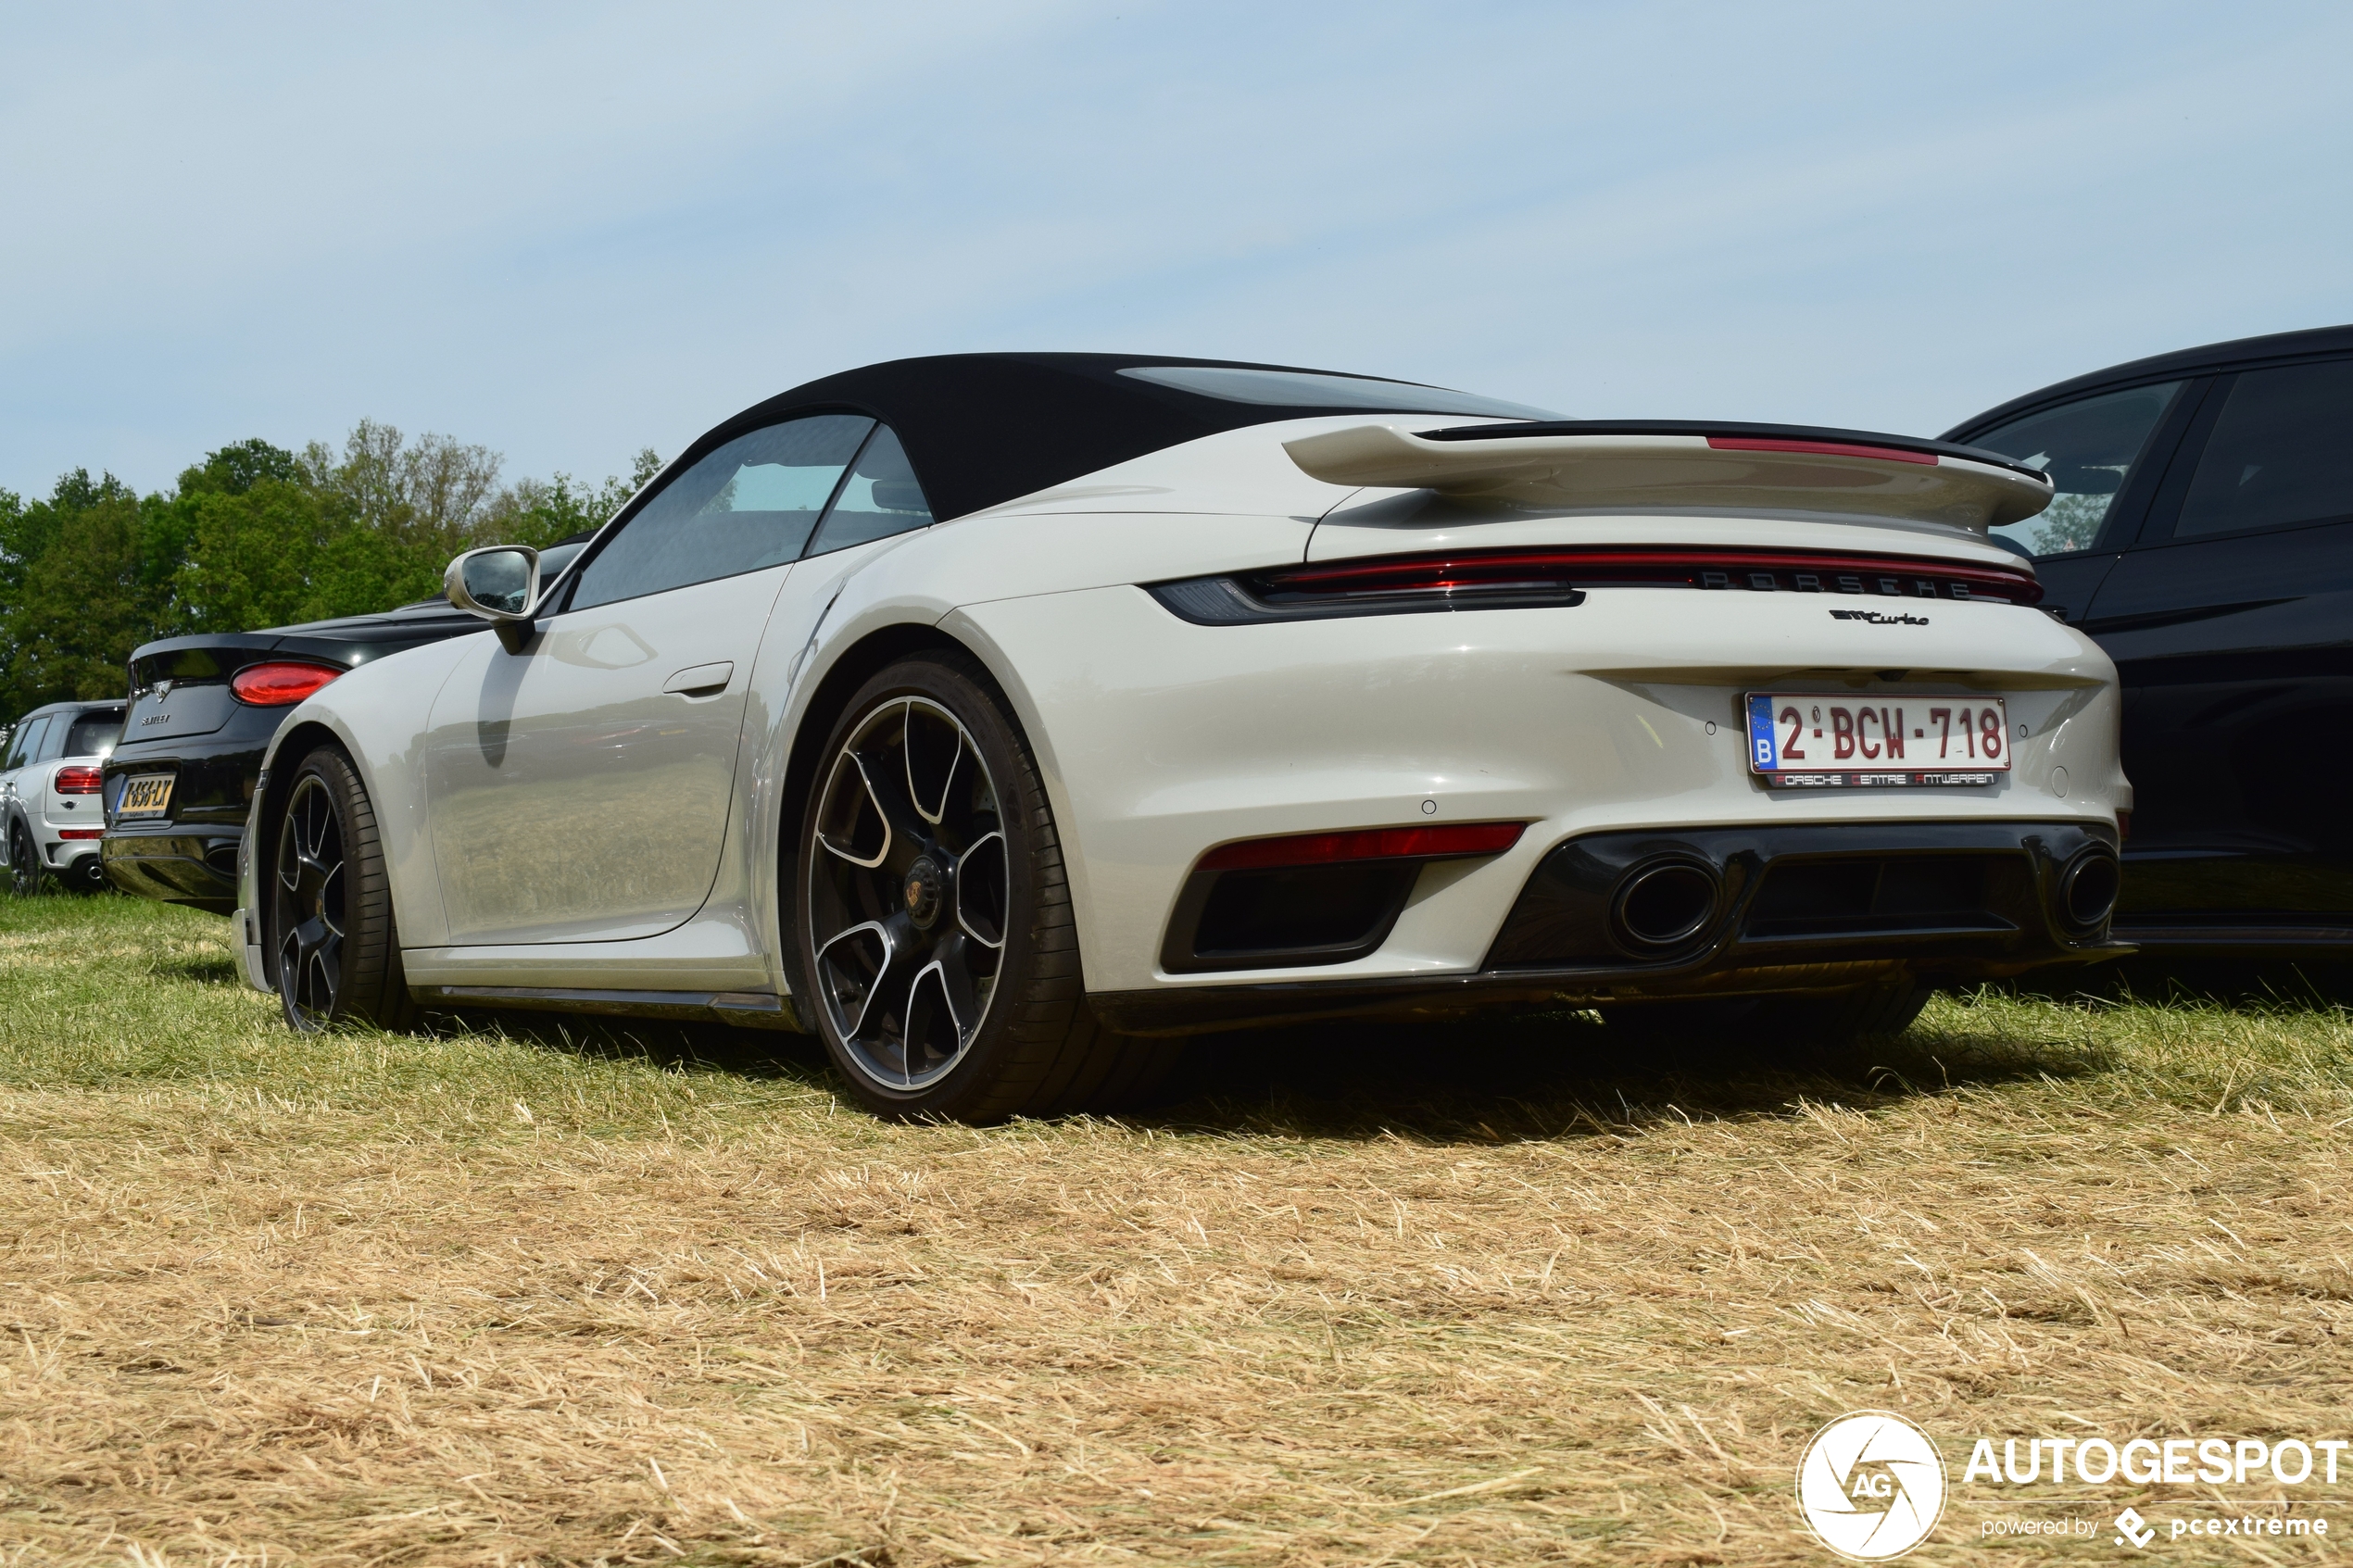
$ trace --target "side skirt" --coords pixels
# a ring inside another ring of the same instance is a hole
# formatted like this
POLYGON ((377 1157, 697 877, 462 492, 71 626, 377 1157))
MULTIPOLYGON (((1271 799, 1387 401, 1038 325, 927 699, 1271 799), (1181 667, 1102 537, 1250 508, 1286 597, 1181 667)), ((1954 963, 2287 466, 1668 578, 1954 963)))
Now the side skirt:
POLYGON ((488 985, 411 985, 409 990, 415 1000, 427 1008, 501 1008, 724 1022, 736 1026, 808 1033, 788 997, 767 993, 599 990, 488 985))

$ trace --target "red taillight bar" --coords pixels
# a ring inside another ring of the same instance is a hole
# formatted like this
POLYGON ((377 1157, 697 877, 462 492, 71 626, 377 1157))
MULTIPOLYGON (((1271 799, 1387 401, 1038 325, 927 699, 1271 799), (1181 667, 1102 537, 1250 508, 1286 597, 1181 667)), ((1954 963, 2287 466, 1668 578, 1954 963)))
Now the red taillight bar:
POLYGON ((58 834, 61 839, 94 839, 102 836, 104 830, 100 828, 67 828, 58 830, 58 834))
POLYGON ((238 671, 230 683, 233 693, 240 700, 254 706, 287 706, 300 702, 346 672, 340 668, 296 661, 271 661, 251 665, 238 671))
POLYGON ((61 767, 55 776, 53 787, 57 794, 95 794, 100 792, 102 785, 102 773, 98 768, 83 765, 61 767))
POLYGON ((1876 445, 1813 440, 1784 438, 1717 436, 1707 436, 1707 445, 1713 449, 1802 453, 1860 458, 1936 466, 1940 459, 1935 454, 1876 445))
POLYGON ((1777 571, 1905 579, 1931 577, 1965 583, 2020 603, 2035 604, 2043 596, 2039 583, 2027 573, 1919 558, 1823 555, 1794 552, 1694 549, 1625 551, 1594 549, 1487 552, 1363 560, 1270 573, 1261 580, 1271 591, 1356 593, 1426 591, 1543 577, 1566 583, 1600 583, 1646 570, 1692 582, 1709 570, 1737 572, 1777 571))
POLYGON ((1249 840, 1225 845, 1203 857, 1197 869, 1210 871, 1310 866, 1358 860, 1465 858, 1497 854, 1513 847, 1525 831, 1525 822, 1492 822, 1336 832, 1249 840))
POLYGON ((1532 576, 1563 577, 1574 567, 1592 564, 1606 558, 1586 552, 1521 551, 1441 557, 1412 557, 1268 573, 1267 583, 1288 590, 1378 591, 1384 587, 1433 589, 1470 583, 1516 581, 1532 576))

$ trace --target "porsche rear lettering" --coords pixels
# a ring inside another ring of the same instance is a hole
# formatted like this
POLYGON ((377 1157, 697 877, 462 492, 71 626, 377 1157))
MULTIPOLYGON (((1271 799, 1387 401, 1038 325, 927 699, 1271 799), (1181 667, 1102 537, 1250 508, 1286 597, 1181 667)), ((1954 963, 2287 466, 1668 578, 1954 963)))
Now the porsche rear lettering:
POLYGON ((1898 597, 1944 598, 1964 601, 1986 596, 1972 591, 1969 583, 1957 579, 1912 578, 1806 571, 1729 571, 1706 570, 1698 573, 1699 586, 1708 590, 1785 591, 1898 597))

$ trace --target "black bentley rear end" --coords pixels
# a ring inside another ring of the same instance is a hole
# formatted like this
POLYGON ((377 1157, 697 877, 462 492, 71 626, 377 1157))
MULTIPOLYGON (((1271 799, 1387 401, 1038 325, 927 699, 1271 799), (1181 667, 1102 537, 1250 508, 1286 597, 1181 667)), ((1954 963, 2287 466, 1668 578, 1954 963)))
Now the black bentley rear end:
POLYGON ((131 893, 227 914, 235 909, 238 854, 264 751, 284 718, 303 697, 359 664, 421 645, 484 630, 484 622, 435 600, 388 613, 261 632, 199 635, 162 640, 138 647, 131 661, 132 699, 121 743, 105 766, 103 790, 107 828, 100 848, 105 873, 115 885, 131 893))

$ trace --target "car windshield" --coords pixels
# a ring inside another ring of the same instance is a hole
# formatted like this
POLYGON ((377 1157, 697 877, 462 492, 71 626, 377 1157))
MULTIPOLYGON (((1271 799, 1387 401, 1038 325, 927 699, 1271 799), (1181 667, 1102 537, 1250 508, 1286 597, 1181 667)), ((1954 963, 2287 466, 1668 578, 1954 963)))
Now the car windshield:
POLYGON ((110 756, 120 738, 123 723, 123 712, 118 709, 89 710, 74 718, 62 754, 69 757, 110 756))
POLYGON ((1118 375, 1228 401, 1268 406, 1433 413, 1528 420, 1556 420, 1563 416, 1536 408, 1449 390, 1379 379, 1311 372, 1202 366, 1156 366, 1122 369, 1118 375))
POLYGON ((1988 449, 2049 473, 2057 492, 2050 507, 2034 518, 1992 530, 1994 538, 2028 554, 2045 556, 2092 548, 2111 506, 2183 383, 2176 382, 2104 394, 2033 413, 1965 440, 1969 445, 1988 449))

